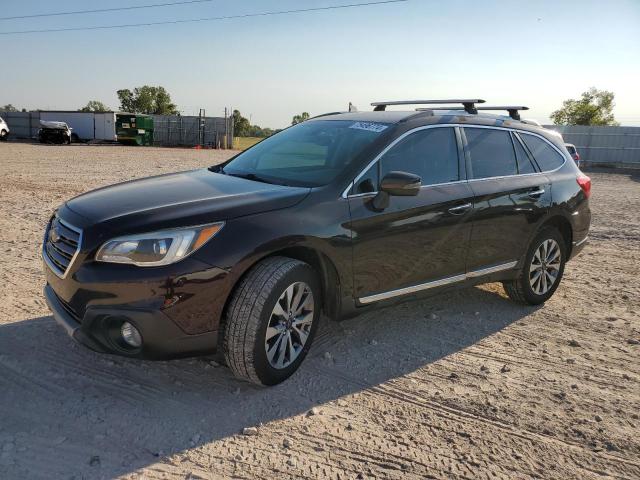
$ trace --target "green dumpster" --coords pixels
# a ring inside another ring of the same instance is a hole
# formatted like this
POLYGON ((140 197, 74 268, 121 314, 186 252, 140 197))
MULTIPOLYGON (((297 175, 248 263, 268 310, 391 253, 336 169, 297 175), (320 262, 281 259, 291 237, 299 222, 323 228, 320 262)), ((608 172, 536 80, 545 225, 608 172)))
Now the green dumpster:
POLYGON ((118 142, 127 145, 153 145, 153 140, 154 123, 152 117, 145 115, 130 114, 124 113, 120 113, 116 115, 116 133, 118 142))

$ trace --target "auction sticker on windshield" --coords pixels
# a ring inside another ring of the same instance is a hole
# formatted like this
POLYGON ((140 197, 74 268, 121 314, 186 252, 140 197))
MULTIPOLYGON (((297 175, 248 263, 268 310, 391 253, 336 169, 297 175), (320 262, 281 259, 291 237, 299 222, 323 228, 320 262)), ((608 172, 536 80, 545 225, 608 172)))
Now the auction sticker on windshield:
POLYGON ((348 128, 356 129, 365 130, 374 132, 379 133, 385 130, 389 126, 387 125, 378 123, 366 122, 356 122, 348 128))

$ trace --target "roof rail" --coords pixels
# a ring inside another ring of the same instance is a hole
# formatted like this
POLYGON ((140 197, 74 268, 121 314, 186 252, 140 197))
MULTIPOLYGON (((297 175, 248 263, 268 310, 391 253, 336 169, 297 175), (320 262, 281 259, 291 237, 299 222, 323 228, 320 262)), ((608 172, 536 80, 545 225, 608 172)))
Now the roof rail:
POLYGON ((529 107, 523 106, 487 106, 483 107, 478 107, 477 110, 489 111, 493 111, 506 110, 511 118, 515 120, 521 120, 520 116, 519 111, 529 110, 529 107))
POLYGON ((425 105, 462 104, 467 112, 471 114, 477 113, 476 103, 485 103, 485 100, 481 99, 447 99, 445 100, 406 100, 396 101, 374 102, 370 105, 374 107, 374 111, 385 111, 387 106, 396 105, 425 105))

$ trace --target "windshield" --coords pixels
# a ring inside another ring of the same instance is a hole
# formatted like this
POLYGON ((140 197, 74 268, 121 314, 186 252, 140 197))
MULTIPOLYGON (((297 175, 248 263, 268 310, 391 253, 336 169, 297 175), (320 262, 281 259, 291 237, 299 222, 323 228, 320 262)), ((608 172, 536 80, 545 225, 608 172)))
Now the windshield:
POLYGON ((238 176, 260 181, 296 186, 314 187, 328 184, 358 155, 390 126, 382 123, 335 120, 318 120, 301 123, 264 140, 247 151, 240 154, 221 169, 221 173, 238 176))

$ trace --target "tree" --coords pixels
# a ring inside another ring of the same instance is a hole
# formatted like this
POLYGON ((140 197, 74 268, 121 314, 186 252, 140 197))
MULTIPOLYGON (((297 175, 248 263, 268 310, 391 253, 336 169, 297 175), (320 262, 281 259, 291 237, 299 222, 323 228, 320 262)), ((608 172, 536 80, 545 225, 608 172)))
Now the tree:
POLYGON ((173 115, 179 114, 176 105, 171 102, 171 97, 164 87, 159 86, 157 87, 145 85, 145 86, 134 88, 133 92, 128 89, 117 90, 117 95, 120 101, 120 107, 122 111, 133 113, 142 114, 173 115))
POLYGON ((9 112, 16 112, 19 110, 11 104, 7 104, 0 108, 0 111, 9 112))
POLYGON ((292 118, 292 120, 291 124, 294 125, 301 123, 309 119, 310 117, 309 113, 307 112, 303 112, 302 114, 296 115, 292 118))
POLYGON ((270 136, 273 135, 274 131, 273 129, 266 127, 261 127, 257 125, 252 125, 249 129, 248 136, 253 137, 258 137, 265 138, 270 136))
POLYGON ((234 132, 234 137, 260 137, 262 138, 272 136, 275 130, 268 128, 264 128, 257 125, 251 125, 249 120, 243 116, 239 110, 234 110, 232 116, 233 120, 234 132))
POLYGON ((614 102, 614 93, 609 91, 597 89, 593 87, 582 94, 580 99, 570 99, 563 102, 562 108, 553 112, 550 117, 555 125, 583 125, 606 126, 615 126, 620 124, 615 119, 613 114, 614 102))
POLYGON ((251 127, 249 120, 243 116, 239 110, 233 110, 233 120, 234 136, 239 137, 244 137, 249 136, 250 131, 251 127))
POLYGON ((98 112, 96 113, 109 111, 109 108, 103 103, 99 101, 95 100, 91 100, 85 106, 78 110, 81 112, 98 112))

